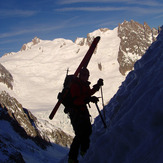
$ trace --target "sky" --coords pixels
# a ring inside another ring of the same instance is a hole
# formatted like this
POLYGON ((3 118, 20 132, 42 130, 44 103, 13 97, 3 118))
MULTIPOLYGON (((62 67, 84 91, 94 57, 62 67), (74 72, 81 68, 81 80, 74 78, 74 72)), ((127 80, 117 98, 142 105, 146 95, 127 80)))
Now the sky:
POLYGON ((28 43, 36 36, 43 40, 52 40, 56 38, 60 38, 69 39, 73 41, 78 37, 86 37, 88 33, 92 32, 100 28, 106 28, 113 29, 125 20, 130 21, 131 19, 141 24, 145 22, 152 28, 153 27, 157 28, 163 25, 163 0, 27 0, 29 1, 21 0, 0 0, 0 57, 6 53, 19 51, 24 43, 28 43))

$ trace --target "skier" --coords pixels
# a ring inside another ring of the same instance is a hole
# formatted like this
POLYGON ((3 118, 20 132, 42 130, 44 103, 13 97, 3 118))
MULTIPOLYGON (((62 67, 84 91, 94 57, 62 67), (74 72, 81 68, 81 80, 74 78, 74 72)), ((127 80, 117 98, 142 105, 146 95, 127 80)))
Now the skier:
MULTIPOLYGON (((76 70, 74 74, 74 77, 77 77, 80 71, 83 67, 87 67, 90 60, 96 47, 97 47, 97 45, 100 40, 100 36, 97 36, 93 41, 86 54, 80 64, 76 70)), ((58 102, 57 102, 49 116, 49 119, 53 119, 53 118, 57 111, 61 103, 62 103, 63 105, 62 100, 64 100, 64 97, 61 101, 59 98, 58 102)), ((66 92, 63 96, 63 97, 66 96, 67 93, 66 92)))
POLYGON ((97 103, 98 102, 98 98, 96 96, 92 96, 94 93, 98 91, 103 84, 103 79, 99 79, 97 83, 98 84, 95 84, 91 90, 90 85, 89 87, 90 83, 88 80, 89 76, 89 70, 86 68, 82 68, 79 74, 79 76, 76 81, 72 83, 70 90, 71 95, 73 99, 73 107, 71 108, 69 113, 71 122, 72 125, 75 133, 75 136, 72 143, 70 148, 69 155, 68 163, 77 163, 78 161, 77 159, 79 151, 80 148, 80 153, 83 157, 89 147, 90 140, 89 139, 90 136, 92 131, 92 128, 90 120, 90 115, 87 106, 85 105, 90 103, 89 102, 97 103))

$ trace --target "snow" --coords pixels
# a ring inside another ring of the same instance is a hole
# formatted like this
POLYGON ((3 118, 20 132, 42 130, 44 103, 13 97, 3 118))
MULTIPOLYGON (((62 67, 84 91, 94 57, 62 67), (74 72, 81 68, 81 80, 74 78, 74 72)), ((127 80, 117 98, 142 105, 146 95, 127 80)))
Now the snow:
MULTIPOLYGON (((5 156, 5 151, 4 153, 0 152, 0 162, 6 162, 6 159, 8 159, 7 154, 7 153, 11 154, 13 153, 14 155, 13 151, 20 152, 22 155, 25 162, 30 163, 42 163, 46 162, 48 163, 57 162, 55 163, 59 162, 59 160, 63 158, 68 149, 67 149, 55 144, 51 144, 53 145, 46 148, 48 149, 42 149, 35 144, 32 140, 22 138, 19 134, 15 132, 8 121, 2 120, 1 121, 0 126, 1 140, 3 140, 5 147, 8 150, 5 156)), ((2 147, 3 149, 3 146, 2 147)))
MULTIPOLYGON (((40 40, 39 44, 33 45, 32 42, 25 44, 28 46, 27 50, 20 51, 13 55, 8 55, 0 58, 0 62, 12 75, 14 80, 13 85, 13 90, 8 90, 10 89, 2 87, 12 96, 16 98, 23 106, 25 108, 29 109, 35 116, 45 120, 49 121, 58 127, 62 128, 66 132, 73 135, 73 131, 71 126, 67 117, 63 112, 63 106, 61 105, 54 118, 52 121, 48 118, 53 108, 57 101, 57 95, 62 89, 63 83, 66 73, 67 68, 69 68, 69 73, 73 74, 86 53, 89 47, 86 45, 81 46, 75 43, 70 40, 59 38, 52 41, 46 40, 40 40)), ((97 81, 100 77, 104 79, 104 85, 103 87, 104 97, 108 97, 103 101, 106 105, 110 99, 116 92, 119 86, 124 79, 124 77, 119 72, 119 65, 117 61, 117 57, 119 48, 120 40, 117 34, 117 27, 113 30, 108 30, 105 32, 100 31, 102 30, 97 30, 89 34, 92 37, 101 36, 101 39, 98 45, 96 53, 92 56, 91 61, 88 66, 91 75, 90 78, 93 86, 97 81), (99 70, 98 65, 101 64, 102 70, 99 70)), ((93 122, 98 113, 94 105, 92 105, 90 111, 93 118, 93 122)), ((100 91, 96 96, 101 96, 100 91)))
MULTIPOLYGON (((109 102, 104 109, 106 116, 107 129, 105 129, 99 116, 95 120, 93 127, 93 132, 91 136, 91 142, 90 147, 84 158, 79 157, 79 163, 163 163, 163 105, 162 101, 163 97, 163 31, 161 31, 157 41, 153 43, 146 53, 135 65, 133 71, 129 72, 124 82, 120 84, 125 78, 118 73, 118 64, 116 60, 117 56, 119 41, 116 30, 111 31, 103 35, 98 31, 102 38, 98 46, 96 54, 93 56, 89 66, 91 73, 90 81, 94 84, 100 77, 104 78, 104 86, 103 88, 105 100, 105 104, 109 102), (102 63, 102 72, 98 68, 98 63, 102 63)), ((87 50, 87 46, 81 47, 67 40, 55 40, 46 42, 46 47, 44 47, 44 40, 27 51, 19 52, 15 55, 0 58, 0 62, 10 71, 14 78, 14 91, 10 90, 1 83, 1 86, 13 95, 27 108, 31 110, 33 114, 38 116, 43 119, 47 119, 56 101, 57 93, 61 90, 66 70, 69 66, 71 72, 73 73, 78 64, 87 50), (41 47, 44 52, 37 51, 41 47), (80 49, 79 53, 75 52, 80 49), (72 62, 69 62, 70 58, 72 62)), ((0 126, 0 131, 6 133, 2 134, 15 142, 17 148, 22 150, 23 158, 28 162, 58 162, 66 157, 68 150, 55 145, 45 150, 38 149, 31 141, 25 140, 30 145, 25 148, 19 141, 22 139, 13 132, 9 131, 13 138, 6 132, 10 127, 7 122, 1 121, 0 126)), ((64 125, 70 122, 63 113, 63 107, 60 108, 52 122, 57 125, 68 131, 70 128, 64 125)), ((92 104, 92 114, 96 117, 95 111, 95 107, 92 104)))

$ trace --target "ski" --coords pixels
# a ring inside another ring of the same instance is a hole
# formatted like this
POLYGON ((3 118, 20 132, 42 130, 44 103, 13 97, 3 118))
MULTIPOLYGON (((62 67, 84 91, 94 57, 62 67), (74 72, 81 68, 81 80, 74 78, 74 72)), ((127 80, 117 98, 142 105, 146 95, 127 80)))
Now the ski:
MULTIPOLYGON (((79 73, 82 68, 87 67, 88 64, 97 45, 100 39, 100 36, 97 36, 93 41, 90 47, 84 57, 80 64, 76 70, 74 74, 74 76, 78 76, 79 73)), ((62 101, 60 100, 59 99, 52 111, 49 117, 49 119, 53 119, 53 118, 57 111, 62 101)), ((65 93, 66 95, 66 92, 65 93)))

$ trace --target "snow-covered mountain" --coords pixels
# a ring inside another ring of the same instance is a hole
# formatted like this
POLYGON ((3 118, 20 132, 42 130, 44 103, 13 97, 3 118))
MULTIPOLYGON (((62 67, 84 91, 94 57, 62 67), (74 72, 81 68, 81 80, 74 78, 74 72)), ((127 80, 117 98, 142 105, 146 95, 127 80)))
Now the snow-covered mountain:
MULTIPOLYGON (((95 158, 100 162, 107 162, 106 160, 117 163, 113 152, 106 147, 99 146, 98 142, 102 144, 108 144, 101 139, 106 138, 111 136, 109 131, 113 131, 113 136, 116 142, 119 129, 121 133, 123 125, 126 130, 120 134, 122 137, 122 145, 119 139, 120 146, 120 151, 117 157, 119 162, 123 162, 120 152, 124 150, 123 147, 129 149, 137 143, 141 144, 142 140, 140 134, 140 141, 136 139, 134 135, 139 134, 140 123, 136 124, 137 118, 143 121, 140 116, 132 113, 137 105, 143 110, 144 102, 141 107, 138 104, 143 100, 142 96, 151 85, 143 82, 145 78, 150 79, 150 76, 159 74, 162 81, 161 70, 162 55, 160 51, 162 44, 162 35, 160 34, 158 41, 155 42, 140 61, 135 64, 134 70, 127 77, 117 93, 118 88, 124 80, 126 76, 124 74, 134 68, 129 65, 134 63, 139 59, 138 52, 144 52, 156 38, 157 34, 156 30, 150 30, 155 31, 142 36, 142 31, 146 29, 147 24, 141 25, 134 21, 126 22, 126 21, 113 30, 106 29, 100 29, 88 34, 86 38, 77 38, 75 42, 63 39, 56 39, 52 41, 42 40, 36 37, 30 43, 24 44, 19 52, 7 54, 0 59, 0 70, 1 74, 0 79, 0 88, 1 96, 0 100, 1 106, 1 115, 8 114, 18 122, 19 116, 16 118, 14 113, 20 111, 26 119, 29 114, 36 120, 34 124, 37 134, 44 140, 60 144, 66 146, 70 138, 65 135, 63 142, 55 142, 56 139, 45 133, 49 130, 51 131, 60 128, 68 133, 72 134, 72 129, 68 118, 63 112, 63 107, 62 105, 51 122, 48 118, 50 113, 57 100, 57 93, 61 91, 67 68, 69 68, 69 73, 73 73, 87 51, 94 37, 101 36, 101 39, 88 67, 91 73, 90 80, 93 86, 99 78, 104 78, 104 85, 103 90, 104 94, 105 104, 109 103, 106 108, 107 122, 109 125, 109 130, 104 131, 100 118, 97 118, 94 127, 94 132, 92 136, 92 143, 88 154, 92 153, 92 157, 86 156, 88 162, 94 162, 95 158), (9 110, 5 110, 3 97, 7 97, 9 105, 14 98, 18 103, 13 103, 14 106, 20 106, 13 110, 11 106, 9 110), (113 157, 107 158, 108 152, 103 158, 99 155, 95 157, 96 153, 94 149, 97 145, 101 151, 108 150, 113 157), (134 137, 131 141, 131 147, 125 146, 123 142, 127 141, 124 137, 130 135, 134 137), (135 37, 139 37, 142 39, 133 39, 133 33, 137 33, 135 37), (154 53, 158 46, 158 58, 154 53), (125 35, 125 31, 131 31, 130 35, 125 35), (131 121, 130 115, 135 118, 134 122, 131 121), (156 63, 160 64, 155 71, 156 63), (132 102, 135 106, 132 108, 132 102), (136 26, 140 28, 132 28, 136 26), (136 131, 132 130, 132 126, 136 131), (151 57, 145 57, 151 55, 151 57), (160 60, 158 59, 160 54, 160 60), (126 116, 126 122, 124 116, 126 116), (22 108, 27 108, 27 110, 22 108), (125 126, 128 122, 129 124, 125 126)), ((67 153, 67 149, 63 149, 52 143, 50 147, 46 145, 46 150, 40 148, 37 144, 33 145, 33 140, 28 141, 24 140, 21 136, 12 129, 11 124, 2 118, 1 116, 0 140, 0 144, 3 149, 0 154, 5 161, 7 156, 12 158, 14 153, 27 162, 51 162, 55 161, 58 162, 58 158, 67 153), (12 151, 6 152, 8 155, 3 155, 5 151, 9 150, 12 145, 12 151), (35 150, 33 158, 30 155, 32 150, 35 150), (8 132, 14 135, 12 138, 7 134, 8 132), (25 153, 25 146, 29 147, 25 153), (16 144, 17 140, 21 143, 16 144)), ((93 104, 90 111, 94 119, 98 114, 93 104)), ((114 150, 118 150, 118 143, 112 144, 111 137, 108 146, 114 146, 114 150)), ((161 94, 162 86, 161 84, 156 88, 160 88, 159 96, 161 94)), ((63 136, 64 132, 60 131, 57 136, 63 136)), ((96 96, 101 96, 100 91, 96 96)), ((25 124, 21 125, 25 130, 25 124)), ((158 96, 158 103, 161 98, 158 96)), ((138 146, 137 150, 142 147, 138 146)), ((158 104, 158 108, 162 105, 158 104)), ((143 116, 146 111, 144 109, 143 116)), ((130 160, 133 158, 126 158, 130 160)), ((149 84, 151 82, 147 80, 149 84)), ((162 122, 158 116, 160 122, 162 122)), ((29 123, 32 127, 34 126, 29 123)), ((100 109, 101 106, 99 102, 100 109)))
MULTIPOLYGON (((22 107, 22 105, 14 98, 4 91, 2 91, 0 95, 1 117, 1 119, 3 119, 7 120, 11 122, 11 119, 15 124, 15 122, 25 131, 23 135, 30 137, 35 140, 36 138, 37 141, 35 142, 39 142, 37 139, 42 139, 40 145, 43 145, 43 142, 47 142, 48 145, 50 142, 58 144, 64 146, 70 146, 70 145, 72 141, 72 137, 63 132, 60 128, 56 127, 48 122, 48 121, 43 120, 41 121, 36 118, 30 111, 22 107), (58 136, 61 135, 63 136, 58 136)), ((20 136, 22 133, 23 132, 19 132, 20 136)))
MULTIPOLYGON (((51 111, 56 103, 58 92, 62 90, 62 84, 64 80, 67 68, 69 68, 69 73, 73 73, 87 51, 94 37, 101 36, 101 39, 88 67, 91 74, 90 80, 94 85, 99 78, 103 78, 105 83, 103 89, 106 104, 116 92, 120 84, 124 80, 125 76, 122 76, 119 70, 122 64, 122 62, 128 65, 128 60, 132 60, 132 64, 141 57, 135 57, 138 55, 134 48, 126 47, 124 47, 122 42, 128 42, 134 47, 133 44, 137 45, 138 48, 145 50, 146 46, 148 40, 148 44, 153 41, 152 33, 147 36, 146 35, 139 37, 143 39, 139 47, 139 39, 136 43, 134 39, 130 39, 130 35, 133 38, 133 35, 124 34, 125 30, 137 33, 136 37, 138 37, 144 29, 144 25, 139 25, 139 28, 133 28, 139 23, 132 21, 123 23, 113 30, 110 30, 106 28, 97 30, 87 35, 87 38, 77 38, 75 43, 70 40, 60 39, 56 39, 52 41, 48 40, 41 40, 36 37, 30 43, 24 44, 19 52, 7 54, 0 58, 0 63, 9 71, 13 78, 13 90, 8 89, 5 85, 1 83, 0 90, 6 90, 11 96, 16 98, 23 106, 23 107, 28 109, 37 117, 47 120, 51 111), (119 57, 122 52, 123 48, 123 56, 129 56, 129 59, 124 59, 119 66, 117 60, 120 61, 119 57), (123 35, 127 35, 124 40, 123 35), (131 40, 134 42, 131 44, 131 40), (144 37, 149 39, 144 39, 144 37)), ((63 112, 63 106, 61 106, 55 117, 51 122, 62 129, 67 132, 72 133, 72 129, 70 125, 64 125, 69 124, 69 120, 63 112)), ((94 119, 98 114, 98 113, 93 105, 90 111, 94 119)), ((101 96, 100 91, 96 96, 101 96)))
MULTIPOLYGON (((0 107, 0 162, 3 163, 9 163, 7 162, 14 163, 40 163, 47 162, 51 163, 53 162, 57 162, 62 158, 63 158, 68 149, 65 148, 53 143, 51 143, 47 141, 43 138, 37 135, 38 136, 31 136, 27 135, 26 131, 21 127, 14 117, 10 117, 8 113, 6 111, 6 107, 5 109, 0 107)), ((47 128, 50 129, 50 125, 47 125, 47 128)), ((31 127, 27 129, 31 132, 31 127)), ((64 136, 63 134, 62 139, 64 136)), ((62 135, 62 133, 59 134, 62 135)), ((25 124, 28 125, 30 124, 25 124)))
POLYGON ((106 116, 106 121, 108 126, 105 130, 101 121, 100 116, 96 118, 93 129, 93 133, 91 137, 91 145, 85 157, 79 162, 84 163, 94 163, 92 162, 101 163, 163 163, 163 101, 162 103, 163 95, 163 29, 162 25, 162 30, 159 35, 156 42, 154 42, 140 60, 136 62, 134 66, 134 70, 129 73, 117 92, 105 108, 106 116))

